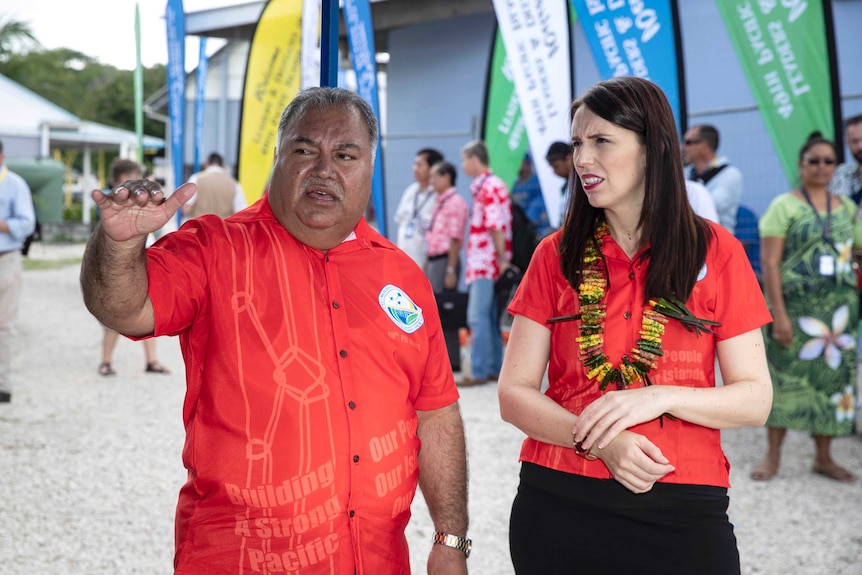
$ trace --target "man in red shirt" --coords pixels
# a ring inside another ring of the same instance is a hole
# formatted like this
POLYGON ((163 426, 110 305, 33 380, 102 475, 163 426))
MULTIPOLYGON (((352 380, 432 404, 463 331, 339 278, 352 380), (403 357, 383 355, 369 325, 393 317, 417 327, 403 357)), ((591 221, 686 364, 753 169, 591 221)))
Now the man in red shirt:
POLYGON ((188 389, 183 411, 186 439, 182 457, 189 474, 177 507, 175 573, 182 575, 291 572, 304 575, 407 574, 410 569, 405 530, 417 484, 421 485, 436 531, 428 561, 429 574, 465 575, 467 554, 466 461, 463 427, 434 297, 422 273, 405 254, 369 227, 362 216, 370 195, 378 124, 369 106, 354 93, 336 88, 314 88, 301 92, 285 110, 279 128, 270 193, 249 208, 225 220, 210 215, 197 218, 144 251, 146 233, 162 226, 195 192, 194 184, 183 185, 167 199, 154 182, 130 181, 111 194, 92 193, 103 215, 86 251, 81 278, 86 304, 101 321, 134 338, 178 333, 186 363, 188 389))

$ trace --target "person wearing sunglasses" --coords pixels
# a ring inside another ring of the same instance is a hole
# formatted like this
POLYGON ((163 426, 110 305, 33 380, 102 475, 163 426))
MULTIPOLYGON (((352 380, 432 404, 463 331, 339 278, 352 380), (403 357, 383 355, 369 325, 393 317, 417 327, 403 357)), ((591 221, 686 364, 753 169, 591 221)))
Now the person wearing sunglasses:
POLYGON ((741 201, 743 180, 741 171, 730 163, 728 159, 717 155, 720 140, 718 130, 712 125, 703 124, 691 127, 684 135, 683 144, 683 161, 687 165, 686 178, 704 184, 711 194, 719 216, 719 223, 729 231, 735 234, 737 212, 741 201))
POLYGON ((827 190, 835 171, 837 152, 835 144, 815 131, 800 149, 798 166, 800 183, 796 188, 773 199, 760 221, 762 278, 774 321, 767 331, 766 350, 774 387, 773 406, 767 422, 767 452, 764 459, 751 475, 754 480, 770 480, 779 470, 781 445, 789 428, 813 435, 816 451, 811 472, 842 482, 853 481, 854 475, 831 458, 831 438, 852 434, 855 415, 856 352, 855 348, 857 308, 856 276, 851 264, 854 247, 862 245, 862 224, 857 217, 855 204, 850 198, 836 196, 827 190))

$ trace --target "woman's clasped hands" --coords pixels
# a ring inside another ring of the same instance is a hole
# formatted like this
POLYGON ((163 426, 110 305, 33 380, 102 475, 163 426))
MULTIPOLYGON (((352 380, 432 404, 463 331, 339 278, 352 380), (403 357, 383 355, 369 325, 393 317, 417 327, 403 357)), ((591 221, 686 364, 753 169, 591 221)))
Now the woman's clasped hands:
POLYGON ((627 430, 633 426, 658 418, 668 411, 666 403, 667 390, 656 386, 608 392, 585 408, 582 412, 573 428, 573 442, 580 442, 581 449, 590 450, 602 460, 617 481, 634 493, 644 493, 650 490, 655 482, 675 469, 658 447, 643 435, 627 430))

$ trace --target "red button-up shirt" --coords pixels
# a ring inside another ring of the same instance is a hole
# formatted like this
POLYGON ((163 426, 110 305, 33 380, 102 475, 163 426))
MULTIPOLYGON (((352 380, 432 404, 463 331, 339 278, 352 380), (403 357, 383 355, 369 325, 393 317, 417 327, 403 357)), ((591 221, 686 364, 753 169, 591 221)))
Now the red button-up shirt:
POLYGON ((185 575, 254 573, 349 574, 409 574, 409 555, 404 534, 418 479, 417 410, 434 410, 457 400, 434 297, 423 274, 405 255, 361 220, 353 238, 325 253, 301 244, 280 225, 265 199, 225 221, 207 215, 189 223, 148 250, 149 292, 155 311, 155 335, 179 334, 186 365, 187 392, 182 414, 187 435, 182 456, 189 477, 179 496, 176 524, 176 572, 185 575))
MULTIPOLYGON (((652 384, 697 387, 714 387, 715 341, 740 335, 772 321, 760 288, 741 244, 721 226, 711 223, 714 234, 707 253, 706 261, 686 306, 696 317, 721 322, 712 335, 689 332, 677 321, 669 320, 663 337, 663 356, 649 376, 652 384)), ((510 313, 520 315, 547 326, 551 331, 548 396, 576 415, 601 395, 598 382, 587 379, 577 343, 580 321, 570 321, 547 324, 548 318, 579 313, 578 295, 562 275, 558 251, 561 233, 557 231, 540 244, 509 308, 510 313)), ((633 426, 630 430, 645 436, 657 445, 675 467, 675 471, 658 480, 663 482, 721 486, 729 486, 729 465, 721 448, 720 431, 683 421, 664 418, 633 426)), ((607 306, 604 333, 604 351, 615 366, 635 345, 642 322, 645 280, 649 258, 641 260, 642 251, 630 259, 609 235, 604 238, 602 250, 607 263, 610 289, 605 299, 607 306)), ((569 449, 527 438, 522 447, 521 460, 558 470, 596 478, 610 479, 611 474, 601 460, 589 461, 569 449)))

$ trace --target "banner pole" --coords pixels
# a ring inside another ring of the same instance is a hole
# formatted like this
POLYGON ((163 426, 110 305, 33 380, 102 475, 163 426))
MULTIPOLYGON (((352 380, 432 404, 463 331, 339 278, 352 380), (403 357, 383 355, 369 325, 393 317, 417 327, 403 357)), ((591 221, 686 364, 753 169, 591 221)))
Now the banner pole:
POLYGON ((337 87, 339 29, 338 10, 338 0, 323 0, 321 8, 321 57, 320 86, 337 87))

